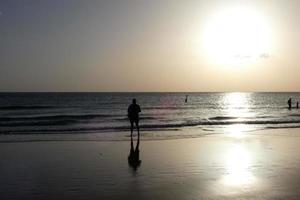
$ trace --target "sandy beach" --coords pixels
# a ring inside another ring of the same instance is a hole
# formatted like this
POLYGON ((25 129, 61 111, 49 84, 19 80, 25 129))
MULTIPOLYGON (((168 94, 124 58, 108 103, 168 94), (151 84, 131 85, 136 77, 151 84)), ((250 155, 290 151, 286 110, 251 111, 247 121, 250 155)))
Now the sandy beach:
POLYGON ((274 130, 259 131, 241 136, 228 135, 222 134, 186 139, 147 141, 141 140, 140 149, 140 155, 141 165, 136 171, 128 165, 127 159, 130 149, 130 141, 103 142, 95 141, 57 141, 2 143, 0 147, 0 192, 2 200, 17 199, 165 199, 300 199, 300 167, 299 146, 300 142, 299 129, 279 129, 274 130))

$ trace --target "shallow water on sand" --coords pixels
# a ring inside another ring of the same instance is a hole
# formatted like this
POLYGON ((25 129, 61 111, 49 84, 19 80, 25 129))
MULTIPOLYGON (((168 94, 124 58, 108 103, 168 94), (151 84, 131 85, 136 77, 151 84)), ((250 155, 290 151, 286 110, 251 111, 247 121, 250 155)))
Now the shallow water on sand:
POLYGON ((127 158, 130 148, 130 142, 45 142, 11 143, 1 144, 0 149, 0 194, 3 199, 119 199, 266 199, 299 199, 300 175, 299 171, 300 161, 297 151, 300 142, 298 134, 290 135, 279 130, 275 130, 281 134, 260 134, 239 138, 224 136, 211 136, 193 139, 154 141, 142 141, 140 145, 140 152, 141 166, 135 171, 128 165, 127 158))

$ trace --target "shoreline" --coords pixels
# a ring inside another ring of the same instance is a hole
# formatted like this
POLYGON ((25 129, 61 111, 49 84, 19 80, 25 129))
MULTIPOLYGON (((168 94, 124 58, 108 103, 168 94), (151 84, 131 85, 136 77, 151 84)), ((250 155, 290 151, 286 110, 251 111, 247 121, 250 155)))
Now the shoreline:
MULTIPOLYGON (((215 132, 217 133, 210 132, 195 128, 184 128, 186 129, 174 130, 145 131, 141 131, 141 141, 156 141, 190 139, 194 139, 213 136, 224 137, 231 137, 236 138, 253 136, 258 134, 263 136, 264 135, 271 135, 282 134, 282 132, 285 132, 283 136, 295 135, 296 137, 300 132, 300 128, 273 128, 265 129, 253 130, 242 132, 238 131, 238 134, 234 133, 237 130, 230 130, 225 133, 215 132), (154 133, 164 133, 170 135, 164 136, 160 136, 156 137, 146 136, 154 133), (171 135, 176 131, 177 135, 171 135)), ((74 133, 58 134, 24 134, 0 135, 0 143, 11 143, 34 142, 57 142, 61 141, 68 142, 84 141, 89 142, 120 142, 124 141, 125 142, 130 141, 130 132, 129 131, 125 132, 117 132, 122 135, 121 137, 111 136, 114 132, 98 133, 80 133, 72 134, 74 133)), ((133 137, 136 138, 136 134, 134 131, 133 137)))

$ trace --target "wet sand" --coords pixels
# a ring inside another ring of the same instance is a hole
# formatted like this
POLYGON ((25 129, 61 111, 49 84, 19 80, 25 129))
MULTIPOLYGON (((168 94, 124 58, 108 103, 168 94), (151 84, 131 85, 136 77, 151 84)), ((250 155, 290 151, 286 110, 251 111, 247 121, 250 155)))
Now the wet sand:
POLYGON ((259 131, 244 135, 227 135, 221 134, 188 139, 148 141, 140 141, 140 159, 142 163, 136 171, 128 165, 127 159, 130 149, 130 141, 101 142, 93 141, 63 141, 0 143, 0 193, 1 199, 91 199, 300 199, 300 129, 273 130, 259 131))

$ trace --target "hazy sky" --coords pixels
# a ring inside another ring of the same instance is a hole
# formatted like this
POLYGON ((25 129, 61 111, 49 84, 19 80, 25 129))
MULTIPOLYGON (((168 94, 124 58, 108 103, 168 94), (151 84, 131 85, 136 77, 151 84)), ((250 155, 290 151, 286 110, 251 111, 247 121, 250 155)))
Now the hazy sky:
POLYGON ((0 0, 0 91, 149 91, 300 91, 300 1, 270 1, 179 0, 54 0, 0 0))

